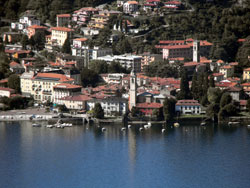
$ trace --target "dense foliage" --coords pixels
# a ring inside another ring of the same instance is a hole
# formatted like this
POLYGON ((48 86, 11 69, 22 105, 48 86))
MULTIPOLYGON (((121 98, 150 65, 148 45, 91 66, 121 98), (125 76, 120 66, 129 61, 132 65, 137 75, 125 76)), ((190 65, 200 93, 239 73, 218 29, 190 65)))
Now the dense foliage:
POLYGON ((72 11, 85 6, 96 6, 105 3, 113 1, 111 0, 35 0, 37 1, 31 0, 0 0, 0 15, 1 17, 5 17, 11 19, 17 19, 19 15, 27 10, 34 10, 37 15, 42 21, 42 22, 46 22, 48 19, 53 25, 55 22, 56 14, 63 13, 67 13, 65 12, 71 13, 72 11))

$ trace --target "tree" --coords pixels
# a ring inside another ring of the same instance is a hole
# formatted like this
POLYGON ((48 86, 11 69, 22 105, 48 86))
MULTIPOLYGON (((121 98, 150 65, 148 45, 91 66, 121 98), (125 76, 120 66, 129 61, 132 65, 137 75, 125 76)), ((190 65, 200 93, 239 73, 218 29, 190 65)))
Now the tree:
POLYGON ((175 113, 175 108, 176 100, 172 98, 168 98, 166 97, 163 104, 163 112, 165 119, 166 120, 170 120, 174 117, 175 113))
POLYGON ((215 87, 214 77, 212 73, 210 76, 209 83, 209 87, 215 87))
POLYGON ((207 89, 208 91, 209 85, 208 75, 206 72, 204 75, 203 82, 204 80, 202 88, 203 86, 202 90, 203 89, 202 97, 203 96, 207 94, 207 89))
POLYGON ((250 97, 247 101, 246 107, 248 112, 250 113, 250 97))
POLYGON ((94 71, 87 68, 83 68, 82 72, 81 70, 81 74, 82 86, 85 87, 86 87, 90 85, 92 86, 96 86, 99 80, 99 78, 98 74, 94 71))
POLYGON ((133 106, 131 110, 131 116, 133 117, 137 117, 135 116, 139 115, 140 112, 139 109, 133 106))
POLYGON ((93 109, 93 115, 95 118, 102 119, 104 118, 104 112, 102 107, 100 103, 96 103, 93 109))
POLYGON ((218 88, 209 88, 208 91, 208 100, 210 103, 210 104, 214 103, 215 105, 216 103, 219 104, 220 102, 220 100, 222 95, 222 91, 218 88))
POLYGON ((70 39, 68 36, 64 43, 62 47, 62 53, 72 54, 71 53, 71 48, 70 39))
POLYGON ((18 75, 14 74, 13 73, 10 77, 9 75, 8 82, 8 87, 14 89, 15 89, 15 90, 16 93, 20 93, 20 77, 18 75))
POLYGON ((220 100, 220 108, 222 108, 228 104, 230 104, 232 100, 232 98, 230 94, 226 92, 226 93, 223 94, 220 100))
POLYGON ((222 121, 226 119, 226 118, 230 116, 237 115, 237 109, 235 105, 231 104, 228 104, 226 105, 222 108, 220 110, 218 116, 220 121, 222 121))
POLYGON ((23 35, 21 39, 22 48, 26 50, 28 43, 29 45, 29 40, 27 35, 23 35))
POLYGON ((45 35, 44 31, 37 31, 30 39, 31 46, 32 44, 33 46, 36 50, 40 50, 44 49, 45 41, 45 35))
POLYGON ((9 64, 10 62, 7 55, 3 52, 0 52, 0 79, 6 78, 10 72, 9 68, 9 64))
POLYGON ((183 69, 181 75, 180 91, 178 95, 178 99, 189 99, 190 97, 189 83, 188 80, 187 73, 185 69, 183 69))
POLYGON ((199 93, 198 93, 200 85, 199 87, 197 79, 197 75, 196 71, 195 71, 192 78, 192 83, 191 87, 192 95, 194 99, 199 99, 199 93))
POLYGON ((108 65, 105 61, 99 60, 92 60, 89 65, 89 68, 94 71, 98 74, 107 73, 108 71, 108 65))
POLYGON ((157 120, 162 120, 164 117, 163 113, 163 109, 161 108, 157 109, 154 109, 152 112, 153 115, 156 116, 157 120))

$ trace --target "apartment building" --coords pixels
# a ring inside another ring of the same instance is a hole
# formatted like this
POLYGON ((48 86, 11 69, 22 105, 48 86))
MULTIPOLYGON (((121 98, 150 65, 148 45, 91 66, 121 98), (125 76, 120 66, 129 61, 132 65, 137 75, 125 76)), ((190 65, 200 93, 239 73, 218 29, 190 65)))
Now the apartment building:
POLYGON ((72 33, 73 30, 65 27, 52 27, 51 30, 52 34, 51 35, 51 41, 54 41, 58 46, 62 47, 65 41, 68 37, 71 37, 72 33))
POLYGON ((56 22, 57 20, 57 27, 63 27, 68 25, 71 19, 71 15, 69 14, 58 14, 57 17, 56 22))

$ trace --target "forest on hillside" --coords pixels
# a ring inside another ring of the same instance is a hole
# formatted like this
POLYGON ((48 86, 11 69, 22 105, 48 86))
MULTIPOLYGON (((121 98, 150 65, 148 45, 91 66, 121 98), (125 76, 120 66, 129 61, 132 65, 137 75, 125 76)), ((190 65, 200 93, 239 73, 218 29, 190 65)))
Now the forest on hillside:
POLYGON ((55 20, 56 14, 65 13, 70 13, 75 10, 79 8, 89 6, 93 6, 93 7, 101 4, 110 2, 113 0, 0 0, 0 17, 4 17, 10 19, 17 19, 19 15, 27 10, 34 10, 39 18, 40 18, 42 22, 46 22, 48 20, 53 23, 55 20))

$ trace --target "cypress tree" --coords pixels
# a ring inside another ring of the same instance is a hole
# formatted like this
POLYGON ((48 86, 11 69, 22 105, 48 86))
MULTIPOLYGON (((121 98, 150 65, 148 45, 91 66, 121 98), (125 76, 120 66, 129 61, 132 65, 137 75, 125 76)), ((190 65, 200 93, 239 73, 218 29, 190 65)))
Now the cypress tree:
POLYGON ((62 47, 62 52, 64 53, 71 54, 71 46, 69 37, 68 36, 64 43, 62 47))
POLYGON ((196 99, 200 98, 199 97, 198 93, 199 87, 197 77, 197 72, 195 71, 193 75, 192 82, 191 90, 193 98, 196 99))
POLYGON ((178 97, 178 99, 189 99, 190 97, 190 92, 188 79, 186 70, 184 69, 180 72, 182 72, 181 75, 180 91, 178 97))
POLYGON ((203 79, 203 87, 202 85, 203 89, 203 93, 202 96, 206 95, 207 93, 207 92, 209 85, 208 75, 209 74, 205 73, 203 79))
POLYGON ((215 87, 214 77, 212 73, 210 76, 209 83, 209 87, 215 87))

